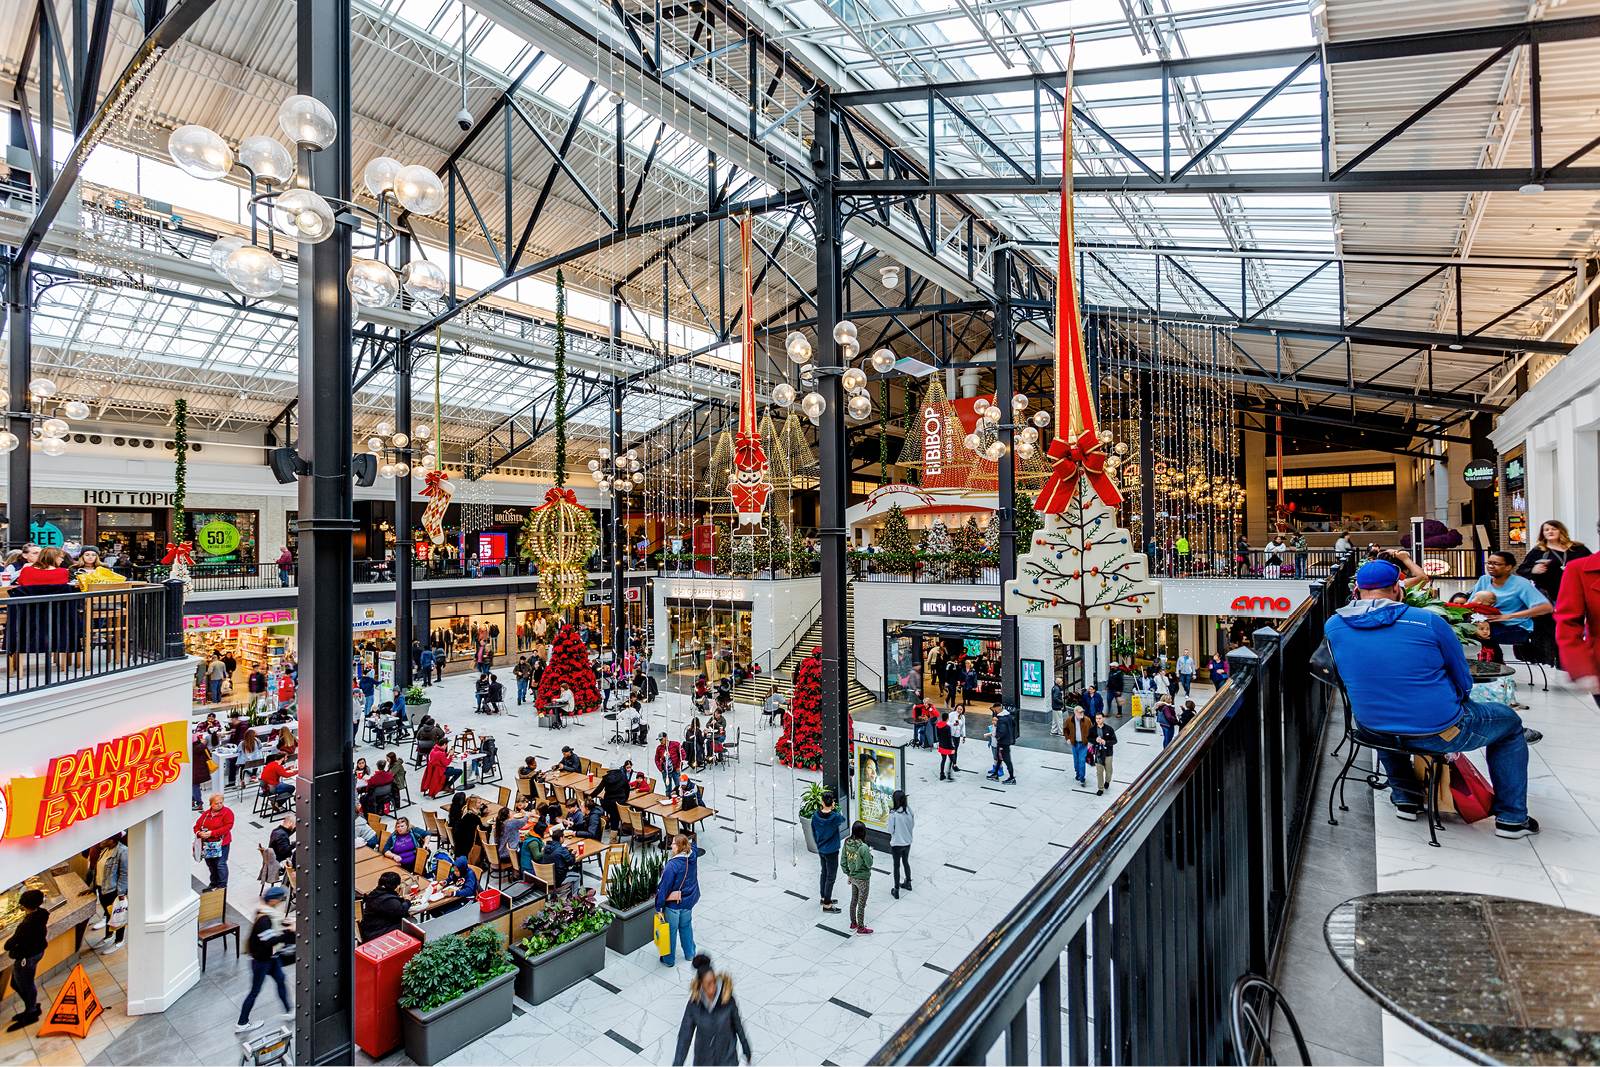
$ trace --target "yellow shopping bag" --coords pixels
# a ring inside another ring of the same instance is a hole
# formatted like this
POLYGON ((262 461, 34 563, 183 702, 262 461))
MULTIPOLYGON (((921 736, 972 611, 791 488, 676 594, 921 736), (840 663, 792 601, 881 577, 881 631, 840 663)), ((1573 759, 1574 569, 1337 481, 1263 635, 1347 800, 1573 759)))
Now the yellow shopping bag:
POLYGON ((664 957, 668 956, 671 950, 671 931, 661 912, 656 911, 653 918, 653 940, 659 956, 664 957))

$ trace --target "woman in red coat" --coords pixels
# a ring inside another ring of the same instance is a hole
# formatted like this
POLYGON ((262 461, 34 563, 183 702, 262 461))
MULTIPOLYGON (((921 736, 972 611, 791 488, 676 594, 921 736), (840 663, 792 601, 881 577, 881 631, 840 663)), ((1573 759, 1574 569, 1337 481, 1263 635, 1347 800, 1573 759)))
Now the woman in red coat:
POLYGON ((437 743, 430 749, 420 787, 422 794, 433 797, 449 790, 454 779, 460 775, 461 771, 451 765, 447 743, 437 743))
POLYGON ((1600 705, 1600 555, 1591 555, 1580 559, 1567 561, 1554 611, 1556 635, 1562 666, 1572 679, 1595 697, 1596 703, 1600 705))

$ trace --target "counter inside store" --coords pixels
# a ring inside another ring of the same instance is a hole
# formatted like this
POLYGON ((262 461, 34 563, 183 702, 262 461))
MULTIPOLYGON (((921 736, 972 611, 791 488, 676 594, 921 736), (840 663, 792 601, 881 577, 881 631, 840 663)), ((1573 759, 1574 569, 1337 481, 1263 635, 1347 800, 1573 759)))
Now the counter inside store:
MULTIPOLYGON (((47 947, 37 972, 43 976, 56 966, 76 955, 82 946, 84 933, 88 924, 100 914, 98 896, 87 884, 84 875, 88 872, 75 869, 86 862, 79 858, 29 878, 0 894, 0 945, 9 939, 24 915, 18 899, 24 890, 34 888, 44 893, 44 907, 50 916, 47 926, 47 947)), ((9 955, 0 954, 0 999, 9 993, 12 961, 9 955)))

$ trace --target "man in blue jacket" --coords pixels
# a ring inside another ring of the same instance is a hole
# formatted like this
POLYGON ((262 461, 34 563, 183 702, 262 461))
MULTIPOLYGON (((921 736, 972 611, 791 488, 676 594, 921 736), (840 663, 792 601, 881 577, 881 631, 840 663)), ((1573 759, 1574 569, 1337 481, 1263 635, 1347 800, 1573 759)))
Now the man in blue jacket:
POLYGON ((836 913, 841 910, 833 899, 833 891, 837 875, 845 822, 844 816, 836 810, 837 796, 831 789, 823 794, 819 809, 811 818, 811 826, 821 866, 820 879, 820 893, 821 907, 824 912, 836 913))
MULTIPOLYGON (((1400 570, 1392 562, 1379 559, 1364 563, 1356 573, 1357 598, 1326 622, 1325 634, 1346 689, 1354 718, 1364 730, 1404 738, 1408 748, 1447 754, 1486 748, 1489 773, 1495 789, 1496 834, 1517 839, 1540 832, 1538 822, 1527 814, 1527 737, 1519 716, 1505 704, 1469 701, 1472 682, 1462 647, 1449 623, 1440 615, 1404 604, 1400 570)), ((1401 819, 1415 820, 1422 810, 1422 789, 1408 758, 1380 752, 1379 756, 1391 784, 1391 798, 1401 819)))

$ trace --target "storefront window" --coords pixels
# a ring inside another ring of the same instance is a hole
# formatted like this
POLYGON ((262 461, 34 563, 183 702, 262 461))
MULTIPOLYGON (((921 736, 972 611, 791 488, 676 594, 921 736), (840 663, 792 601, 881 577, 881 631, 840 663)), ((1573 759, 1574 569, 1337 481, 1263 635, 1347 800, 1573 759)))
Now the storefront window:
POLYGON ((709 604, 703 602, 668 600, 667 605, 669 615, 670 669, 692 674, 704 669, 713 681, 732 672, 733 663, 748 664, 751 660, 751 606, 748 602, 709 604))
MULTIPOLYGON (((84 532, 84 509, 80 507, 36 507, 30 521, 28 540, 44 547, 61 547, 69 542, 82 543, 84 532)), ((0 528, 6 529, 9 537, 9 528, 0 518, 0 528)), ((0 517, 5 513, 0 509, 0 517)))
POLYGON ((142 563, 156 563, 163 556, 168 538, 169 512, 164 510, 99 508, 96 515, 96 544, 103 557, 117 559, 120 566, 124 560, 142 563))
POLYGON ((195 561, 198 566, 234 567, 244 563, 253 563, 259 558, 258 547, 259 513, 255 511, 188 511, 187 516, 188 531, 193 541, 195 561))
POLYGON ((449 661, 463 660, 470 662, 474 661, 478 643, 488 641, 495 655, 505 654, 505 602, 498 600, 432 604, 431 612, 432 644, 436 651, 443 649, 449 661))

